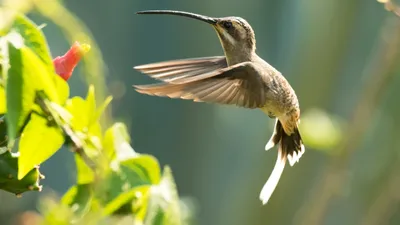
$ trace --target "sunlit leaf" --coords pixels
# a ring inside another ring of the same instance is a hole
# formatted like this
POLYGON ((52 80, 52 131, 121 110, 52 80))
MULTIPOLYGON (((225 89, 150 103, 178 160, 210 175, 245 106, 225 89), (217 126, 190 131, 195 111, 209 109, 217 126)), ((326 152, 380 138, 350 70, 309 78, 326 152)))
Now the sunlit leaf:
POLYGON ((86 99, 86 111, 87 115, 86 115, 88 119, 88 125, 92 120, 96 112, 96 106, 95 93, 94 86, 92 85, 90 85, 88 91, 86 99))
POLYGON ((97 108, 97 106, 95 96, 95 90, 93 85, 90 85, 86 99, 87 105, 87 110, 89 121, 88 120, 89 125, 91 125, 97 123, 98 123, 99 120, 101 116, 105 109, 111 101, 112 99, 112 97, 107 97, 105 101, 97 108))
POLYGON ((88 184, 94 181, 94 173, 91 168, 87 165, 79 155, 75 154, 75 159, 77 174, 77 184, 88 184))
POLYGON ((100 193, 104 193, 100 196, 102 203, 108 203, 112 201, 116 198, 123 193, 127 192, 136 187, 147 185, 151 185, 151 181, 147 179, 143 174, 138 174, 137 171, 133 170, 130 168, 123 166, 115 170, 111 170, 104 181, 104 185, 100 186, 100 193))
POLYGON ((121 161, 133 158, 137 156, 137 154, 130 145, 130 137, 127 131, 125 124, 121 123, 116 123, 106 131, 104 136, 103 145, 105 153, 110 160, 116 160, 113 162, 117 164, 121 161))
POLYGON ((146 215, 148 211, 148 205, 150 193, 150 188, 143 192, 142 191, 142 196, 136 196, 136 197, 132 203, 132 212, 134 216, 135 220, 138 224, 143 224, 146 218, 146 215))
POLYGON ((74 97, 72 98, 67 100, 65 108, 70 112, 72 116, 70 124, 73 130, 77 131, 81 131, 88 126, 87 107, 86 101, 80 97, 74 97))
POLYGON ((127 129, 126 125, 122 123, 116 123, 112 126, 113 130, 114 136, 118 136, 122 138, 119 141, 115 142, 117 147, 119 144, 117 143, 124 142, 130 142, 130 137, 128 132, 127 129))
POLYGON ((58 150, 59 150, 64 142, 64 139, 62 131, 60 128, 53 126, 48 126, 46 118, 44 118, 35 114, 32 114, 31 118, 24 130, 21 136, 19 144, 19 149, 20 157, 18 163, 18 179, 20 179, 26 175, 35 165, 39 165, 46 160, 51 156, 58 150))
POLYGON ((27 17, 19 14, 16 18, 12 26, 12 29, 17 32, 21 35, 24 41, 24 45, 35 53, 40 59, 43 63, 48 73, 52 75, 51 78, 52 79, 57 91, 59 99, 62 104, 66 101, 69 95, 69 87, 67 83, 60 77, 56 75, 52 59, 47 43, 46 39, 41 29, 27 17))
POLYGON ((64 104, 67 100, 69 97, 69 87, 68 83, 61 78, 61 77, 54 75, 54 84, 56 88, 58 96, 59 102, 59 104, 64 105, 64 104))
POLYGON ((4 114, 6 111, 6 100, 5 91, 3 87, 0 87, 0 114, 4 114))
POLYGON ((38 26, 25 16, 19 14, 15 19, 12 28, 22 36, 24 40, 24 44, 34 52, 42 61, 49 73, 55 74, 55 72, 52 60, 45 36, 41 30, 37 27, 38 26))
MULTIPOLYGON (((106 182, 109 185, 104 187, 104 192, 107 193, 102 201, 111 204, 107 210, 108 213, 117 211, 121 214, 121 209, 129 207, 130 209, 134 198, 133 193, 136 187, 149 186, 159 183, 161 178, 160 167, 157 159, 149 155, 144 155, 136 153, 130 145, 130 137, 124 124, 120 123, 116 123, 106 131, 103 141, 103 147, 111 163, 112 170, 110 172, 106 182)), ((135 208, 140 215, 145 214, 146 210, 147 209, 135 208)), ((143 204, 147 204, 146 200, 143 204)), ((137 204, 134 206, 138 207, 137 204)), ((136 218, 141 218, 140 216, 136 218)))
MULTIPOLYGON (((18 131, 21 127, 31 110, 32 109, 37 91, 43 90, 52 102, 60 103, 57 88, 54 84, 53 79, 54 74, 49 74, 41 60, 28 48, 23 45, 21 37, 17 34, 13 34, 10 38, 10 44, 8 44, 10 61, 10 68, 8 72, 8 76, 6 88, 7 108, 7 121, 9 124, 9 133, 10 139, 14 139, 18 131)), ((62 90, 62 92, 66 92, 66 90, 62 90)))
POLYGON ((75 215, 79 217, 83 216, 84 214, 88 212, 90 208, 90 204, 93 198, 93 194, 92 185, 90 184, 80 184, 72 187, 65 193, 61 200, 61 203, 70 206, 75 215))
POLYGON ((153 158, 149 156, 138 156, 135 158, 129 159, 123 162, 114 170, 110 171, 104 183, 106 184, 101 187, 103 190, 100 192, 105 194, 102 195, 102 202, 108 204, 112 204, 108 210, 108 212, 118 211, 118 213, 127 213, 126 209, 132 208, 131 203, 134 199, 133 194, 126 194, 138 187, 150 186, 154 184, 158 184, 158 180, 161 174, 156 174, 159 170, 159 166, 157 161, 153 158), (109 203, 114 201, 118 203, 109 203), (125 197, 120 197, 121 194, 125 197), (121 205, 123 201, 125 204, 121 205), (119 206, 117 211, 117 205, 119 206))
POLYGON ((95 96, 94 86, 90 84, 86 100, 86 109, 87 115, 86 115, 88 119, 87 122, 88 129, 88 133, 95 136, 100 137, 102 136, 101 131, 101 127, 99 122, 97 118, 96 119, 97 112, 95 96))
MULTIPOLYGON (((8 45, 9 47, 11 68, 9 70, 9 76, 10 76, 7 80, 7 104, 8 111, 7 115, 7 119, 9 124, 8 132, 11 139, 14 139, 19 129, 23 122, 30 112, 31 108, 33 107, 35 95, 36 94, 35 85, 34 81, 29 82, 30 78, 33 75, 28 73, 23 70, 29 71, 23 64, 29 64, 28 59, 22 56, 22 53, 12 45, 8 45)), ((14 44, 20 44, 22 47, 22 40, 17 37, 14 44)), ((34 69, 40 67, 40 66, 33 68, 34 69)))
POLYGON ((135 171, 136 173, 141 175, 142 178, 147 180, 152 184, 158 184, 160 181, 161 172, 160 171, 160 166, 157 160, 154 156, 142 154, 139 155, 139 156, 120 162, 120 166, 123 166, 135 171))
POLYGON ((182 224, 181 218, 180 211, 179 201, 175 183, 172 174, 171 170, 167 165, 164 169, 163 175, 160 184, 152 186, 148 206, 148 213, 146 216, 145 224, 157 224, 161 225, 163 224, 178 225, 182 224))
POLYGON ((96 109, 96 113, 95 114, 91 121, 92 124, 94 121, 98 121, 99 120, 101 116, 104 112, 106 108, 110 103, 112 101, 112 97, 110 96, 108 97, 107 97, 105 101, 96 109))
MULTIPOLYGON (((142 200, 143 198, 147 198, 148 190, 149 192, 150 186, 148 185, 144 185, 142 186, 137 186, 126 192, 124 192, 119 195, 105 206, 103 213, 105 215, 110 215, 119 209, 126 204, 130 203, 133 200, 143 202, 142 200)), ((142 208, 140 204, 139 208, 142 208)))
POLYGON ((115 157, 114 138, 114 136, 113 127, 109 127, 111 128, 107 129, 103 138, 103 153, 105 157, 107 166, 115 157))
POLYGON ((66 108, 69 112, 71 116, 70 120, 70 124, 72 128, 81 139, 84 143, 84 148, 86 152, 89 156, 95 156, 100 152, 96 151, 101 147, 101 140, 102 136, 100 123, 97 121, 90 123, 92 113, 90 111, 92 108, 88 102, 80 97, 73 97, 66 102, 66 108))
MULTIPOLYGON (((3 115, 6 111, 6 103, 5 88, 6 82, 8 75, 9 64, 8 55, 8 42, 6 38, 1 36, 0 41, 0 110, 3 115)), ((1 9, 0 12, 1 14, 1 9)))
POLYGON ((80 97, 74 97, 70 99, 66 102, 66 108, 72 116, 71 124, 72 128, 76 131, 81 131, 84 133, 90 134, 96 136, 101 137, 101 129, 100 125, 98 121, 93 121, 92 119, 96 114, 96 107, 94 99, 94 95, 93 88, 90 88, 86 100, 80 97))

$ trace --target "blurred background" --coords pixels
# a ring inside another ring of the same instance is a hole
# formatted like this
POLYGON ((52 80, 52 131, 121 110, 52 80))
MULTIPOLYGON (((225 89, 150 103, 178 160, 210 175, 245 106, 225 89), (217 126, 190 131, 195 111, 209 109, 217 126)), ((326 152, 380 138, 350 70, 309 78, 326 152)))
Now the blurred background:
MULTIPOLYGON (((154 154, 162 165, 169 164, 172 168, 180 196, 186 199, 195 214, 196 224, 238 225, 243 224, 324 224, 328 225, 365 224, 400 225, 400 157, 399 102, 400 44, 400 18, 384 9, 383 5, 374 0, 337 1, 333 0, 246 0, 208 0, 196 1, 178 0, 118 1, 94 0, 64 0, 65 6, 84 22, 97 42, 102 53, 108 90, 114 97, 111 114, 115 120, 127 122, 136 152, 154 154), (273 132, 274 122, 260 111, 142 95, 134 91, 131 84, 145 84, 156 82, 131 68, 141 64, 183 58, 222 55, 223 51, 214 30, 207 24, 181 17, 153 15, 135 15, 136 11, 149 9, 175 9, 217 17, 238 16, 245 18, 252 26, 256 34, 258 54, 283 73, 296 91, 302 110, 301 130, 307 150, 298 164, 287 167, 275 192, 267 205, 262 206, 258 198, 260 190, 272 171, 276 158, 276 148, 266 153, 263 148, 273 132)), ((59 152, 41 167, 45 176, 43 193, 26 193, 21 200, 11 194, 0 191, 0 220, 11 224, 13 216, 20 212, 36 208, 38 196, 54 193, 63 194, 74 182, 74 164, 72 154, 67 150, 59 152)), ((35 12, 28 15, 38 24, 46 23, 45 31, 53 56, 64 54, 70 45, 56 26, 35 12)), ((83 71, 78 68, 70 80, 71 95, 86 96, 87 88, 83 71)))

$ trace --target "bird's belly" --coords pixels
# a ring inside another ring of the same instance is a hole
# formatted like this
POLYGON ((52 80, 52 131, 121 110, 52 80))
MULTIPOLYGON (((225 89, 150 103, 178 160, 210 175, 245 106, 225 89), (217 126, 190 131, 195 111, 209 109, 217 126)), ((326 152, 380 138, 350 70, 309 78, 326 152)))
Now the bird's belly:
POLYGON ((294 111, 292 110, 298 108, 298 105, 297 105, 295 100, 287 97, 288 98, 282 98, 282 96, 268 96, 264 106, 260 109, 270 117, 280 117, 285 115, 289 112, 294 111))
POLYGON ((276 103, 271 102, 267 102, 261 109, 262 111, 270 117, 278 117, 285 113, 283 108, 280 107, 275 104, 276 103))
POLYGON ((261 108, 263 112, 270 116, 273 115, 276 117, 280 117, 283 116, 299 107, 297 97, 294 91, 290 86, 286 85, 282 86, 282 82, 272 82, 269 86, 270 88, 266 91, 265 96, 265 105, 261 108))

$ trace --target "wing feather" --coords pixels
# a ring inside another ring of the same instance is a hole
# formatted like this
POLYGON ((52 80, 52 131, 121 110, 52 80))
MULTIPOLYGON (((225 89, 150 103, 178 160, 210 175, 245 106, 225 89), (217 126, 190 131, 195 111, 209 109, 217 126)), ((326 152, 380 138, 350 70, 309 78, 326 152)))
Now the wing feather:
POLYGON ((223 68, 227 67, 227 63, 224 56, 214 56, 212 57, 207 57, 187 59, 174 60, 163 62, 142 65, 134 67, 134 69, 146 74, 155 79, 163 81, 169 83, 176 83, 189 82, 194 81, 191 79, 204 79, 201 77, 197 77, 200 75, 204 75, 208 74, 213 71, 223 68))
MULTIPOLYGON (((256 108, 263 107, 265 103, 267 88, 263 82, 254 64, 250 62, 244 62, 228 67, 223 67, 219 64, 219 69, 211 69, 202 68, 185 73, 179 70, 179 77, 174 77, 166 80, 169 75, 161 78, 167 83, 152 84, 150 85, 138 85, 134 86, 138 92, 150 95, 163 96, 173 98, 190 99, 197 102, 204 102, 226 104, 232 104, 243 107, 250 108, 256 108), (203 73, 197 73, 194 71, 200 71, 203 73)), ((160 64, 164 65, 175 65, 178 63, 181 65, 188 65, 180 62, 170 63, 164 63, 154 64, 155 66, 145 68, 161 68, 160 64)), ((203 65, 207 63, 203 61, 201 63, 195 62, 203 65)), ((191 60, 185 60, 186 62, 191 60)))

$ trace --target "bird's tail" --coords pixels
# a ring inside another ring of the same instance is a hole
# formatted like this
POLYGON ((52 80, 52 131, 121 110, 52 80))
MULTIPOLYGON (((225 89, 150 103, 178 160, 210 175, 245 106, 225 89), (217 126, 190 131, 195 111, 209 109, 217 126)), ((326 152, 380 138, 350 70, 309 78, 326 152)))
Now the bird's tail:
POLYGON ((274 191, 278 183, 285 166, 287 159, 292 167, 296 162, 298 162, 305 150, 297 125, 294 129, 292 134, 288 135, 284 130, 281 122, 277 118, 274 132, 269 141, 266 145, 265 149, 268 150, 275 146, 277 144, 279 144, 278 149, 278 154, 276 163, 274 168, 270 176, 265 184, 262 189, 260 195, 260 200, 265 204, 266 204, 274 191))

